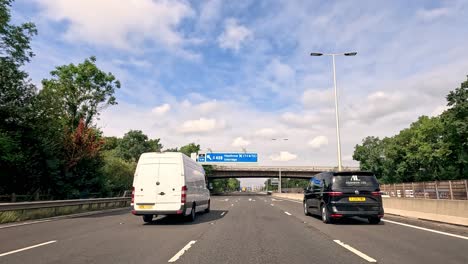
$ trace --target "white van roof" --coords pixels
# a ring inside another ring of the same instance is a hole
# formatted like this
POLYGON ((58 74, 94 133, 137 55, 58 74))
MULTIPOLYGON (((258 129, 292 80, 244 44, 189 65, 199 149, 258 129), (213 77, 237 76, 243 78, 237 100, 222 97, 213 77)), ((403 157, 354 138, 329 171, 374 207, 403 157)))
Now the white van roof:
POLYGON ((146 158, 163 157, 179 157, 186 154, 184 154, 180 152, 147 152, 149 153, 145 153, 141 154, 140 158, 146 158))

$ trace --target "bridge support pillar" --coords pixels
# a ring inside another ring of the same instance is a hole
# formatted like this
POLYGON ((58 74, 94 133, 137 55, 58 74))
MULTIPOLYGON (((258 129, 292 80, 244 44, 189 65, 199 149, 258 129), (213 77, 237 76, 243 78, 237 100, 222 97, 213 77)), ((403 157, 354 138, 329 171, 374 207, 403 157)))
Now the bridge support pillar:
POLYGON ((282 193, 282 186, 281 182, 282 184, 281 171, 281 166, 279 169, 279 175, 278 188, 278 192, 281 193, 282 193))

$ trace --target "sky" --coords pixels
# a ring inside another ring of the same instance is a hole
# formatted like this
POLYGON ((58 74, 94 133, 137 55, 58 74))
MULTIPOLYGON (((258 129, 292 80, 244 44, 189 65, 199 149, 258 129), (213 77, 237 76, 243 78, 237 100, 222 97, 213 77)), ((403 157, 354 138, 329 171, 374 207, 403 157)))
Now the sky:
POLYGON ((164 0, 16 0, 12 13, 14 23, 33 21, 38 26, 38 34, 31 44, 36 55, 25 68, 36 85, 40 88, 42 79, 50 77, 50 71, 61 64, 78 63, 91 56, 96 56, 98 65, 102 70, 113 73, 123 85, 116 93, 118 104, 104 110, 97 123, 106 136, 122 136, 130 130, 141 130, 151 138, 160 138, 165 148, 179 147, 191 142, 199 143, 204 151, 246 151, 259 153, 259 165, 285 165, 332 166, 337 164, 337 158, 332 66, 331 56, 311 57, 310 52, 336 53, 354 51, 358 53, 355 57, 336 56, 336 65, 343 163, 346 167, 359 165, 352 158, 354 146, 367 136, 392 136, 422 115, 436 116, 446 109, 445 95, 466 80, 468 65, 468 15, 468 1, 457 0, 445 1, 352 1, 208 0, 204 1, 164 0))

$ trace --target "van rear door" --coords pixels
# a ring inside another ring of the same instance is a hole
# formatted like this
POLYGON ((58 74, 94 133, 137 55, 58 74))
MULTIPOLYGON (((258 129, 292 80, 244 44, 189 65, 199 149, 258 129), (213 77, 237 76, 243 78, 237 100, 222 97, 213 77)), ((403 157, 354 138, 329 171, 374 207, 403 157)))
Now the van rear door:
POLYGON ((174 159, 160 159, 157 181, 155 184, 156 188, 157 203, 160 204, 171 204, 171 203, 180 205, 181 199, 181 191, 183 183, 183 179, 181 167, 181 164, 174 159))
POLYGON ((135 192, 135 204, 154 204, 157 198, 156 195, 156 184, 158 175, 159 167, 159 163, 149 163, 145 164, 140 164, 138 170, 136 177, 135 192))

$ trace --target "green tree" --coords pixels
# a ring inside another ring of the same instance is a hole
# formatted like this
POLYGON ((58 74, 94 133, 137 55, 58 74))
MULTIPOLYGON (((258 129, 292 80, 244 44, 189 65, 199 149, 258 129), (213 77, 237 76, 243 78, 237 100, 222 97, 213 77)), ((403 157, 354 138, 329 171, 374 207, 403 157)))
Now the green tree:
POLYGON ((120 139, 116 137, 104 137, 103 140, 104 140, 104 144, 102 148, 104 150, 113 150, 117 149, 118 146, 120 142, 120 139))
MULTIPOLYGON (((1 61, 8 61, 14 63, 15 66, 23 65, 25 62, 29 62, 34 55, 31 49, 30 43, 33 36, 37 34, 37 30, 35 24, 31 23, 25 23, 18 26, 10 24, 11 17, 10 10, 13 0, 0 0, 0 57, 1 61)), ((1 67, 2 71, 8 69, 8 68, 1 67)))
POLYGON ((120 88, 120 83, 112 73, 105 73, 96 66, 96 57, 91 57, 83 62, 77 65, 72 64, 60 66, 51 72, 52 78, 42 80, 43 88, 41 92, 46 99, 54 106, 54 110, 63 118, 68 121, 67 124, 69 128, 77 128, 80 119, 84 120, 86 126, 90 126, 93 120, 98 117, 101 110, 108 106, 117 104, 114 94, 116 89, 120 88))
POLYGON ((383 145, 382 141, 377 137, 368 136, 362 141, 362 145, 356 145, 355 150, 353 155, 353 159, 360 162, 360 170, 371 171, 375 173, 377 177, 381 178, 383 168, 382 164, 384 156, 383 149, 383 145))
POLYGON ((117 150, 118 155, 122 158, 127 161, 132 161, 136 162, 139 158, 142 153, 149 152, 158 152, 162 149, 162 145, 160 143, 160 139, 155 139, 149 140, 147 135, 145 135, 142 131, 138 130, 131 130, 124 135, 124 136, 120 141, 117 150))
POLYGON ((120 87, 119 81, 110 73, 105 73, 95 65, 96 58, 92 57, 77 65, 71 64, 57 67, 51 72, 52 78, 42 80, 43 88, 37 96, 37 115, 49 125, 40 132, 50 138, 56 139, 47 143, 59 159, 55 159, 53 163, 55 167, 59 167, 61 171, 50 174, 50 188, 56 196, 65 198, 78 197, 86 197, 88 193, 100 193, 105 185, 105 179, 101 171, 104 161, 102 154, 102 148, 104 141, 99 130, 94 126, 93 121, 99 116, 100 110, 110 105, 116 104, 114 95, 115 89, 120 87))
POLYGON ((364 139, 362 145, 356 145, 353 158, 360 162, 361 169, 374 171, 384 183, 461 179, 468 179, 468 79, 458 88, 450 92, 447 98, 449 108, 439 116, 433 117, 421 116, 407 128, 400 131, 397 135, 380 140, 374 137, 368 137, 364 139))
POLYGON ((175 148, 169 148, 164 150, 164 152, 179 152, 179 150, 176 146, 175 148))
POLYGON ((34 104, 36 92, 36 88, 28 79, 28 75, 21 68, 25 63, 30 61, 33 55, 30 44, 32 37, 37 34, 36 28, 33 23, 25 23, 18 26, 11 23, 10 9, 12 0, 0 0, 0 192, 31 192, 40 188, 43 182, 44 169, 43 156, 41 152, 41 138, 34 133, 34 128, 39 120, 35 117, 34 104))
POLYGON ((445 139, 450 145, 451 152, 450 157, 453 162, 453 164, 457 171, 457 178, 468 178, 468 79, 462 83, 459 87, 449 93, 447 97, 448 105, 450 108, 444 112, 441 116, 445 131, 445 139))
POLYGON ((104 176, 105 180, 105 190, 109 192, 111 196, 115 196, 120 194, 126 190, 130 190, 132 185, 133 177, 136 167, 136 163, 132 162, 126 161, 111 154, 111 152, 107 152, 104 156, 104 164, 102 168, 102 172, 104 176))
POLYGON ((183 153, 189 157, 191 156, 191 153, 198 153, 200 150, 200 145, 194 143, 190 143, 186 145, 181 147, 179 151, 183 153))

